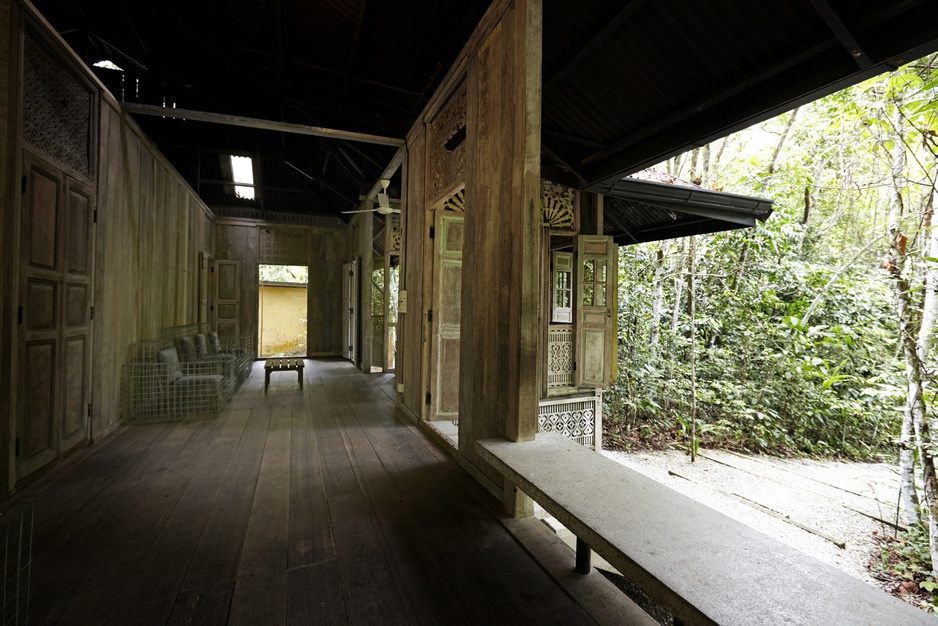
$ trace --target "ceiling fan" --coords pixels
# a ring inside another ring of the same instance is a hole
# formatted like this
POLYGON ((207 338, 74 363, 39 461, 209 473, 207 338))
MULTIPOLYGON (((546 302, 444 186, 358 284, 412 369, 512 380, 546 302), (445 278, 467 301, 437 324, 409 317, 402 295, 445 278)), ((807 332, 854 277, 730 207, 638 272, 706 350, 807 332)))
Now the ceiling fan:
POLYGON ((390 199, 387 193, 387 188, 390 183, 389 179, 380 179, 379 182, 382 187, 382 191, 377 194, 377 206, 372 209, 363 209, 359 210, 343 211, 346 214, 359 213, 376 212, 382 215, 386 215, 401 212, 400 208, 391 208, 390 199))

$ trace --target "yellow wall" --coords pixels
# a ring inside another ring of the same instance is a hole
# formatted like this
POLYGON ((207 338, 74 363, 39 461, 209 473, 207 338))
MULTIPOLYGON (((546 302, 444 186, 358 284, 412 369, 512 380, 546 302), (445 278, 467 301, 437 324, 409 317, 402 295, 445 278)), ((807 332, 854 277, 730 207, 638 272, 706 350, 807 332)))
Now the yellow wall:
POLYGON ((306 355, 307 287, 302 287, 261 285, 259 289, 258 308, 259 330, 259 343, 258 348, 260 356, 269 356, 286 352, 293 355, 306 355))

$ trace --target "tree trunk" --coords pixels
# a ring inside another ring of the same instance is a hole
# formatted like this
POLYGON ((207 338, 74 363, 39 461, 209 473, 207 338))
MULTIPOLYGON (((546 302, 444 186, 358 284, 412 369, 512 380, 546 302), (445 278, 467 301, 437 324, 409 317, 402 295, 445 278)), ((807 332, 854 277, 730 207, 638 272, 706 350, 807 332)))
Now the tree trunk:
POLYGON ((654 276, 654 289, 651 310, 651 318, 650 322, 651 326, 649 340, 652 361, 657 361, 657 349, 660 335, 661 313, 661 309, 663 304, 664 290, 664 271, 665 249, 666 243, 661 241, 655 255, 654 276))
MULTIPOLYGON (((907 252, 907 239, 902 230, 903 204, 901 192, 903 187, 902 180, 906 168, 905 147, 903 140, 903 120, 899 111, 899 103, 897 103, 897 113, 894 117, 895 143, 891 175, 892 182, 890 199, 889 226, 890 247, 883 266, 890 272, 899 321, 900 339, 906 363, 907 392, 900 438, 900 498, 907 523, 912 526, 919 521, 917 510, 918 500, 915 490, 914 469, 914 452, 917 447, 921 451, 920 426, 924 421, 924 409, 922 387, 922 364, 918 356, 918 340, 920 328, 916 328, 916 318, 911 291, 911 282, 905 275, 908 257, 907 252)), ((920 457, 924 472, 928 473, 926 458, 920 457)))
POLYGON ((679 324, 681 304, 682 303, 684 282, 683 277, 684 260, 687 243, 687 239, 681 239, 681 249, 677 257, 677 267, 675 272, 674 285, 674 305, 671 323, 671 330, 672 336, 676 335, 679 324))
POLYGON ((690 321, 690 340, 689 357, 691 384, 691 440, 690 444, 691 454, 691 462, 695 462, 696 458, 697 444, 696 421, 696 407, 697 403, 696 392, 696 347, 695 314, 695 266, 696 244, 695 238, 692 234, 689 238, 687 267, 688 271, 687 287, 688 291, 688 314, 690 321))

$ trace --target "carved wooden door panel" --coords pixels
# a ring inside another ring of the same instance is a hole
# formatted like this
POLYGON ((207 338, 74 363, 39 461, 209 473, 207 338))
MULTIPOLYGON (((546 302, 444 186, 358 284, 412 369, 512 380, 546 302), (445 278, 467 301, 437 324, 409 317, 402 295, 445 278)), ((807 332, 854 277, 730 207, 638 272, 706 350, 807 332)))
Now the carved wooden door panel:
POLYGON ((577 237, 577 263, 576 308, 575 314, 576 328, 575 344, 576 356, 574 374, 576 387, 608 387, 611 383, 617 344, 614 331, 617 312, 616 299, 617 277, 617 246, 610 237, 597 235, 582 235, 577 237))
POLYGON ((17 479, 23 478, 87 438, 90 396, 91 322, 93 226, 94 199, 91 188, 72 179, 50 164, 26 153, 24 157, 25 184, 21 227, 20 264, 21 295, 18 313, 19 335, 18 396, 19 405, 15 454, 17 479))
POLYGON ((464 230, 464 220, 463 215, 437 210, 433 244, 434 254, 434 292, 431 301, 435 307, 429 313, 432 342, 431 353, 430 409, 427 417, 431 420, 458 420, 459 393, 462 261, 464 230))
POLYGON ((219 260, 215 262, 215 283, 216 289, 215 306, 216 310, 215 321, 215 327, 220 337, 237 337, 240 333, 240 321, 239 308, 240 298, 239 261, 219 260))

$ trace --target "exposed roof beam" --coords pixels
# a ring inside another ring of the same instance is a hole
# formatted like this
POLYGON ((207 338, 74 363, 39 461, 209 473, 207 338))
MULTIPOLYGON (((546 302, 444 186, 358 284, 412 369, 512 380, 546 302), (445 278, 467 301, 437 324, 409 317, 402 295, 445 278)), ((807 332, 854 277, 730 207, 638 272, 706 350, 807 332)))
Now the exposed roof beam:
POLYGON ((401 146, 396 152, 380 176, 378 181, 375 182, 369 192, 365 196, 358 208, 359 211, 370 209, 372 201, 382 189, 382 187, 379 181, 383 179, 390 179, 398 170, 403 162, 405 151, 405 147, 401 146))
POLYGON ((400 139, 341 130, 231 115, 132 103, 124 103, 122 108, 133 114, 156 116, 251 128, 270 130, 280 132, 328 138, 398 147, 403 145, 404 141, 400 139))
POLYGON ((588 41, 583 44, 576 53, 565 62, 544 81, 543 86, 545 90, 564 77, 571 71, 585 58, 608 38, 632 15, 645 4, 645 0, 631 0, 597 33, 588 41))
POLYGON ((836 9, 826 0, 810 0, 814 7, 844 46, 848 52, 855 60, 860 69, 866 69, 872 66, 873 64, 867 53, 860 44, 857 38, 838 13, 836 9))

